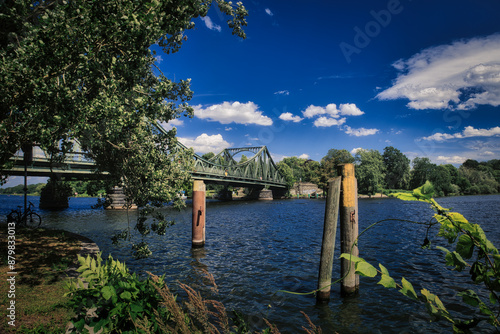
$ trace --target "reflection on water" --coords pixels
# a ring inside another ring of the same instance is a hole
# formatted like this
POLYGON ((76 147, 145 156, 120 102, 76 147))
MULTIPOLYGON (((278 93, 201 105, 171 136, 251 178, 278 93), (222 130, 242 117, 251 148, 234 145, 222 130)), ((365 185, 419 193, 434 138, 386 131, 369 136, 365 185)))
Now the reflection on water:
MULTIPOLYGON (((70 209, 60 212, 41 211, 44 226, 64 229, 87 236, 95 241, 104 253, 124 261, 134 270, 142 275, 147 270, 159 275, 165 274, 172 290, 177 291, 176 282, 181 281, 200 288, 205 281, 202 269, 207 270, 214 275, 220 294, 216 297, 224 303, 228 310, 236 309, 244 313, 255 326, 264 326, 263 317, 276 324, 284 334, 302 332, 301 326, 307 324, 299 311, 305 311, 316 325, 320 325, 325 333, 430 333, 452 332, 446 322, 430 323, 423 305, 411 301, 396 291, 386 289, 377 284, 378 279, 362 278, 359 296, 341 299, 338 286, 333 286, 331 303, 326 306, 316 306, 314 296, 301 296, 275 292, 282 289, 298 292, 310 291, 316 289, 323 224, 324 200, 285 200, 223 203, 209 202, 207 206, 206 248, 191 250, 191 211, 189 207, 179 212, 171 209, 164 209, 177 223, 168 229, 167 235, 148 237, 154 255, 148 259, 134 260, 127 245, 115 246, 111 244, 110 236, 128 226, 128 221, 134 226, 136 215, 132 213, 89 209, 96 199, 71 198, 70 209)), ((376 226, 363 236, 359 242, 360 254, 375 265, 379 262, 384 264, 395 278, 405 277, 412 282, 417 290, 424 288, 437 292, 450 310, 467 315, 457 295, 461 288, 468 288, 466 274, 456 273, 444 267, 442 253, 435 249, 436 244, 446 246, 437 238, 432 238, 433 250, 419 249, 425 236, 425 226, 386 221, 376 226)), ((437 201, 445 207, 452 207, 474 223, 480 223, 490 239, 499 246, 500 234, 498 227, 500 208, 500 195, 442 198, 437 201)), ((376 221, 387 218, 400 218, 427 222, 433 213, 425 203, 405 202, 394 199, 373 199, 359 201, 360 231, 376 221)), ((22 204, 22 197, 0 196, 0 215, 5 215, 10 209, 22 204)), ((334 261, 334 277, 339 275, 339 261, 334 261)), ((31 201, 38 206, 38 197, 32 197, 31 201)), ((335 256, 340 256, 338 239, 335 256)), ((436 235, 437 229, 430 235, 436 235)))

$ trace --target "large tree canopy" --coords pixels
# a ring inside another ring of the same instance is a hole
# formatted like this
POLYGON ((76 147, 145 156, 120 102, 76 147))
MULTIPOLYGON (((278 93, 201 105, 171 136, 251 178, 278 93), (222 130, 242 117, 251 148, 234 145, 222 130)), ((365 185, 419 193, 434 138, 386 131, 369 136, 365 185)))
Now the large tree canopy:
MULTIPOLYGON (((194 27, 193 18, 205 16, 213 2, 230 18, 228 24, 235 34, 243 38, 247 12, 241 3, 234 5, 223 0, 206 1, 196 0, 48 0, 44 1, 6 0, 0 4, 0 130, 0 170, 23 145, 36 143, 55 160, 60 159, 73 148, 75 139, 96 163, 98 172, 109 172, 112 177, 110 184, 121 184, 130 199, 150 213, 149 205, 159 206, 178 198, 177 193, 188 178, 187 169, 191 161, 190 153, 176 149, 175 129, 160 132, 156 122, 166 122, 184 115, 190 116, 194 111, 187 103, 192 96, 189 80, 173 81, 164 76, 155 65, 156 55, 150 48, 157 43, 165 53, 177 52, 186 39, 185 32, 194 27)), ((141 217, 136 227, 144 236, 149 230, 143 226, 145 219, 141 217)), ((7 176, 0 174, 0 184, 7 176)))
MULTIPOLYGON (((154 130, 155 121, 166 122, 182 115, 192 115, 192 108, 186 103, 192 96, 189 80, 174 82, 165 77, 155 66, 155 55, 149 48, 156 43, 167 53, 177 52, 185 39, 185 31, 194 28, 193 19, 207 14, 213 1, 183 0, 118 0, 70 1, 58 0, 38 1, 6 0, 0 7, 0 133, 0 167, 26 143, 36 143, 55 158, 71 150, 75 138, 97 163, 98 171, 108 171, 118 180, 124 181, 135 201, 149 200, 165 201, 172 197, 171 191, 187 176, 179 169, 179 162, 186 161, 180 152, 175 152, 175 129, 165 133, 154 130)), ((215 0, 220 10, 231 18, 228 24, 238 36, 245 38, 242 26, 246 25, 246 10, 240 2, 234 7, 230 2, 215 0)))

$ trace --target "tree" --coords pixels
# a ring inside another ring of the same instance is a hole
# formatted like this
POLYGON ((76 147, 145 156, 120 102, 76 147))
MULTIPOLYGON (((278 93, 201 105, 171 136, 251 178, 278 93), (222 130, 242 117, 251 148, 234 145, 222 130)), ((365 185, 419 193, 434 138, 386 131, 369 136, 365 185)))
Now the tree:
POLYGON ((389 189, 407 189, 409 184, 410 178, 410 160, 401 152, 397 149, 391 146, 384 148, 383 158, 386 171, 385 181, 389 189))
POLYGON ((208 152, 208 153, 203 154, 201 157, 206 160, 209 160, 215 156, 216 155, 212 152, 208 152))
POLYGON ((433 185, 437 196, 444 196, 449 194, 453 192, 452 182, 452 178, 448 168, 442 165, 439 165, 432 169, 429 175, 429 180, 433 185))
POLYGON ((358 183, 358 192, 365 194, 374 194, 382 190, 384 186, 385 173, 385 169, 383 157, 378 150, 359 150, 355 156, 356 164, 355 172, 358 183))
MULTIPOLYGON (((156 122, 166 122, 184 115, 192 115, 193 109, 187 103, 192 96, 189 80, 173 81, 164 76, 155 65, 156 54, 149 48, 157 43, 166 54, 177 52, 186 39, 184 32, 194 27, 193 19, 207 14, 212 3, 189 0, 150 0, 140 1, 118 0, 82 1, 50 0, 37 2, 9 0, 0 5, 0 131, 0 165, 5 165, 10 157, 25 143, 36 143, 54 159, 60 159, 73 148, 74 140, 78 140, 82 147, 95 161, 99 172, 107 171, 112 175, 114 184, 122 183, 128 196, 139 206, 157 205, 176 200, 178 190, 189 176, 184 170, 189 166, 191 152, 184 152, 176 148, 175 129, 168 131, 157 131, 156 122)), ((220 10, 232 18, 228 23, 235 34, 243 38, 247 12, 240 2, 235 6, 223 0, 214 0, 220 10)))
POLYGON ((327 155, 321 159, 321 163, 320 178, 318 185, 322 189, 326 190, 328 180, 336 176, 337 176, 337 167, 342 164, 347 163, 354 163, 355 160, 351 153, 344 149, 330 149, 327 153, 327 155))
POLYGON ((282 160, 283 161, 280 161, 276 164, 278 169, 285 178, 286 184, 287 184, 287 188, 289 191, 293 187, 296 182, 296 180, 293 174, 293 171, 291 167, 282 160))
POLYGON ((248 159, 243 153, 240 159, 239 163, 244 163, 244 162, 248 161, 248 159))
POLYGON ((429 178, 432 171, 436 166, 435 164, 431 163, 430 159, 426 157, 423 158, 417 157, 412 161, 413 167, 411 173, 410 188, 414 189, 419 187, 423 185, 429 178))

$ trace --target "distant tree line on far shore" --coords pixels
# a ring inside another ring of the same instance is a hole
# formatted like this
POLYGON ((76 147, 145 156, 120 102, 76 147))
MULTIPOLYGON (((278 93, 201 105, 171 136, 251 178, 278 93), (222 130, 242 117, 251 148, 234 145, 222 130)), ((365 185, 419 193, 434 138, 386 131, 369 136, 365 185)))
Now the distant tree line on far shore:
POLYGON ((383 154, 376 150, 359 150, 354 156, 345 149, 330 149, 327 154, 320 162, 308 159, 293 157, 285 158, 276 164, 286 178, 289 188, 298 181, 314 183, 324 190, 329 179, 337 176, 337 166, 346 163, 354 163, 356 167, 356 177, 358 181, 358 193, 363 194, 387 193, 394 189, 403 190, 414 189, 422 185, 428 180, 434 185, 436 196, 472 195, 481 194, 492 194, 500 192, 500 160, 496 159, 482 162, 470 159, 465 161, 461 166, 457 168, 451 164, 436 165, 427 158, 417 157, 412 161, 396 148, 390 146, 385 148, 383 154))
MULTIPOLYGON (((500 192, 500 160, 496 159, 482 162, 469 159, 457 168, 451 164, 436 165, 425 157, 417 157, 412 161, 396 148, 390 146, 385 148, 382 155, 378 150, 359 150, 354 156, 345 149, 330 149, 325 157, 319 161, 295 157, 288 157, 278 162, 277 166, 285 177, 290 189, 296 182, 309 182, 317 185, 322 189, 326 189, 327 181, 337 175, 337 166, 346 163, 354 163, 358 185, 358 193, 372 195, 376 193, 387 193, 393 190, 412 190, 422 185, 429 180, 434 186, 436 196, 474 195, 481 194, 492 194, 500 192)), ((70 195, 87 196, 96 196, 104 193, 107 185, 98 181, 69 181, 70 195)), ((0 189, 0 194, 24 194, 22 185, 8 188, 0 189)), ((28 185, 28 194, 38 196, 46 184, 39 184, 28 185)), ((217 192, 222 190, 225 186, 219 185, 207 185, 207 189, 217 192)), ((191 186, 187 183, 183 188, 189 197, 191 190, 191 186)), ((207 160, 215 156, 211 152, 202 156, 207 160)), ((247 161, 247 157, 242 154, 240 162, 247 161)))
MULTIPOLYGON (((78 196, 82 197, 95 196, 105 193, 104 186, 101 182, 97 181, 68 181, 64 182, 65 186, 65 191, 72 196, 78 196)), ((24 184, 20 184, 12 187, 0 188, 0 195, 24 195, 24 184)), ((39 183, 35 184, 31 184, 27 186, 28 190, 27 193, 31 196, 40 196, 43 189, 47 184, 45 183, 39 183)))

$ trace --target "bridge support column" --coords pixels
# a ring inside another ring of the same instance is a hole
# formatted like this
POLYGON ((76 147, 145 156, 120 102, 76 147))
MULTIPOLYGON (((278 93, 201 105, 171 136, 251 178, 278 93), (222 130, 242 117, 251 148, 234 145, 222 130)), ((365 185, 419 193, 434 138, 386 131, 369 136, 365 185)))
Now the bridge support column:
POLYGON ((224 201, 232 201, 232 191, 227 189, 223 189, 220 193, 219 191, 219 200, 224 201))
POLYGON ((193 187, 193 192, 192 196, 193 200, 192 207, 192 248, 200 248, 204 247, 205 243, 205 222, 206 196, 205 185, 202 180, 194 180, 193 187))
POLYGON ((40 199, 40 203, 39 205, 40 209, 51 210, 63 210, 69 207, 68 198, 71 194, 71 187, 67 184, 57 180, 56 177, 51 177, 48 182, 46 186, 42 189, 40 199))
POLYGON ((111 210, 126 210, 128 206, 128 210, 136 210, 137 206, 129 201, 124 193, 123 188, 116 186, 114 188, 108 191, 107 196, 107 202, 110 202, 104 209, 111 210))
POLYGON ((258 200, 273 200, 273 193, 271 189, 261 189, 259 193, 258 200))

